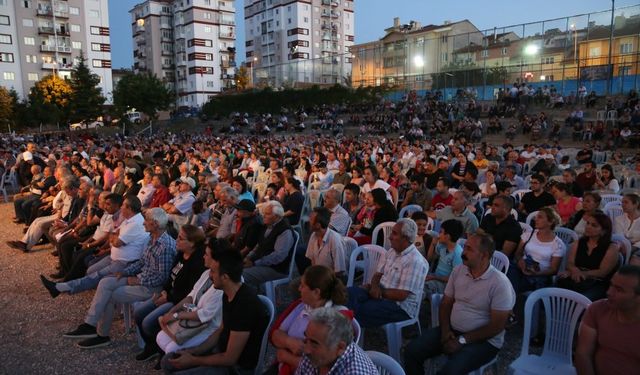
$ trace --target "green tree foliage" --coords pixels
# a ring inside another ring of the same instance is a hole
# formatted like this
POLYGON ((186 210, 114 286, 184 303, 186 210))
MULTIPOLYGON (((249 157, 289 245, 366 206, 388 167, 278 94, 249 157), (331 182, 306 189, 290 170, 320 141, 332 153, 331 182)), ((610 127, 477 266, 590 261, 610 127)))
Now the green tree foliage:
POLYGON ((49 75, 44 77, 32 87, 29 97, 30 110, 36 123, 55 124, 65 124, 68 122, 70 113, 70 105, 73 93, 72 89, 68 82, 54 75, 49 75))
POLYGON ((288 89, 280 91, 274 91, 268 87, 263 90, 216 96, 204 105, 203 112, 209 116, 225 116, 233 112, 263 113, 267 112, 276 113, 283 107, 293 109, 323 105, 341 104, 346 103, 352 104, 371 103, 376 103, 387 89, 380 87, 372 87, 352 89, 338 85, 323 89, 317 86, 301 90, 288 89))
POLYGON ((122 77, 115 88, 113 94, 116 111, 121 114, 125 113, 129 109, 134 108, 152 118, 156 118, 158 111, 167 110, 174 100, 174 96, 171 90, 168 89, 163 82, 154 75, 148 74, 137 74, 129 73, 122 77))
POLYGON ((87 120, 93 120, 102 114, 102 109, 105 99, 102 94, 102 89, 98 86, 100 82, 100 77, 96 74, 92 72, 86 64, 86 60, 81 52, 78 64, 71 70, 71 80, 69 81, 72 91, 71 109, 70 113, 72 122, 87 120))
POLYGON ((14 111, 14 102, 13 98, 8 90, 4 87, 0 85, 0 124, 4 125, 10 122, 12 119, 14 111))
POLYGON ((241 66, 238 70, 236 76, 236 80, 237 88, 239 91, 243 91, 247 89, 250 81, 250 79, 247 68, 245 66, 241 66))

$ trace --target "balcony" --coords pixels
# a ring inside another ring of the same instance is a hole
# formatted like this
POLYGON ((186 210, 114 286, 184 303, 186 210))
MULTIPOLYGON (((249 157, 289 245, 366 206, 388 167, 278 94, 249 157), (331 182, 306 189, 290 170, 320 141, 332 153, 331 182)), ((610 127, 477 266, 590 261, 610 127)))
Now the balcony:
POLYGON ((224 18, 220 17, 218 21, 220 25, 224 25, 235 26, 235 19, 228 18, 224 18))
POLYGON ((235 79, 235 75, 231 74, 221 74, 220 77, 220 79, 225 80, 231 80, 235 79))
POLYGON ((162 50, 161 55, 164 56, 173 56, 173 52, 171 51, 162 50))
POLYGON ((218 38, 231 39, 235 39, 235 32, 231 31, 232 32, 226 32, 220 31, 218 35, 220 37, 218 38))
POLYGON ((55 29, 55 31, 53 27, 45 27, 42 26, 38 27, 38 34, 43 35, 53 35, 55 34, 63 36, 69 36, 70 34, 69 30, 65 28, 64 30, 60 29, 55 29))
MULTIPOLYGON (((56 46, 52 45, 41 45, 40 48, 41 52, 56 52, 56 46)), ((71 53, 71 48, 66 46, 58 46, 57 48, 57 52, 64 53, 71 53)))
POLYGON ((171 37, 163 36, 165 35, 161 36, 161 42, 173 42, 173 39, 171 37))
POLYGON ((136 36, 145 32, 145 28, 144 26, 140 26, 136 25, 134 28, 133 32, 134 36, 136 36))
MULTIPOLYGON (((39 16, 43 16, 50 17, 54 15, 54 13, 51 8, 37 8, 37 15, 39 16)), ((56 10, 55 13, 55 17, 62 18, 69 18, 69 14, 68 11, 56 10)))
POLYGON ((339 6, 339 2, 335 0, 322 0, 322 5, 329 6, 329 5, 333 7, 337 7, 339 6))
POLYGON ((67 64, 47 63, 42 63, 41 69, 46 70, 55 70, 53 69, 60 70, 69 70, 73 69, 73 65, 71 64, 67 64))
POLYGON ((325 9, 321 14, 322 17, 326 17, 337 18, 339 17, 339 14, 338 13, 333 11, 329 11, 325 9))
POLYGON ((174 69, 175 67, 175 65, 173 64, 168 64, 162 63, 161 65, 162 69, 174 69))

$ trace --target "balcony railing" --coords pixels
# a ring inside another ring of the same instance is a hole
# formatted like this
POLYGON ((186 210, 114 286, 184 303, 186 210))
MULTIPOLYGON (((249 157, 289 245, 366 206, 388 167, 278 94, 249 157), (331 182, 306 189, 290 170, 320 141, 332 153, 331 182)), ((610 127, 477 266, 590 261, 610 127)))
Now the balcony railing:
POLYGON ((235 37, 235 32, 224 32, 220 31, 219 33, 219 37, 222 38, 234 39, 235 37))
POLYGON ((45 27, 42 26, 38 27, 38 34, 54 35, 54 34, 67 36, 71 35, 68 29, 63 30, 61 29, 55 29, 55 31, 53 27, 45 27))
MULTIPOLYGON (((51 8, 37 8, 37 15, 40 16, 52 16, 54 13, 53 13, 51 8)), ((61 18, 69 18, 69 14, 68 11, 66 11, 56 10, 55 12, 55 16, 61 18)))
POLYGON ((48 63, 42 63, 42 69, 45 70, 55 70, 53 69, 62 70, 70 70, 74 67, 73 66, 72 64, 66 64, 48 63))
MULTIPOLYGON (((41 52, 56 52, 56 46, 54 45, 41 45, 40 48, 41 52)), ((58 46, 57 48, 57 52, 67 53, 71 53, 71 48, 66 46, 58 46)))

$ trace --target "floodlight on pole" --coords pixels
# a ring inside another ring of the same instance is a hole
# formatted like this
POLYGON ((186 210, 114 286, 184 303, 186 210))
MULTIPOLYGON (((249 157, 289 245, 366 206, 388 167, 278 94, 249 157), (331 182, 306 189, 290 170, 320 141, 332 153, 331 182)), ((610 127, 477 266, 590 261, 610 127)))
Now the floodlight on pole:
POLYGON ((540 48, 536 45, 532 44, 525 47, 524 52, 527 55, 534 55, 538 53, 539 49, 540 48))
POLYGON ((414 57, 414 64, 417 68, 421 68, 424 67, 424 60, 422 56, 418 55, 414 57))

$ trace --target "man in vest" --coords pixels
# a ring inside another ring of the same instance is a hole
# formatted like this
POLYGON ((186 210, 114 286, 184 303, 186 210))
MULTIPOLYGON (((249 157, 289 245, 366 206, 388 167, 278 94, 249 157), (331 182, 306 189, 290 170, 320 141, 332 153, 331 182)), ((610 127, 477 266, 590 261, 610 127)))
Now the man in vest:
POLYGON ((246 283, 256 288, 268 281, 287 277, 292 254, 292 250, 295 243, 294 231, 290 226, 287 220, 284 220, 284 210, 281 204, 277 201, 270 201, 265 203, 261 208, 261 212, 265 228, 261 232, 257 245, 253 249, 244 259, 244 265, 245 269, 243 275, 246 283))

